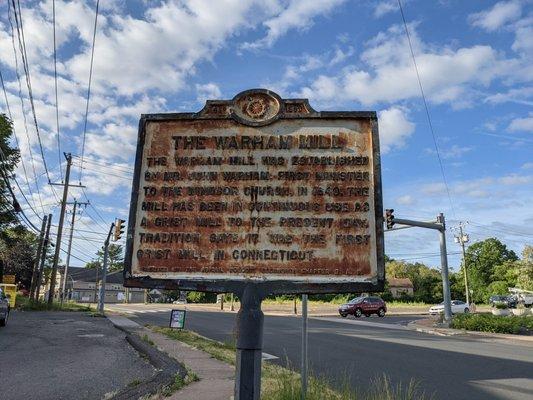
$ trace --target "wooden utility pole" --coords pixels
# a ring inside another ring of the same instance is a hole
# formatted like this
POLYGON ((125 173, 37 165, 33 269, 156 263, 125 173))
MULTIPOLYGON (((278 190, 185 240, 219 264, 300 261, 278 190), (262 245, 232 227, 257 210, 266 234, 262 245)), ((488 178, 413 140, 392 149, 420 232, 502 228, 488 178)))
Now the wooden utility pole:
POLYGON ((90 203, 86 202, 78 202, 75 198, 73 203, 67 203, 69 204, 73 204, 72 216, 70 233, 69 238, 69 242, 68 246, 66 263, 62 281, 61 300, 61 304, 65 300, 66 288, 68 277, 68 272, 70 261, 71 254, 71 250, 73 238, 75 219, 77 207, 79 205, 84 205, 86 206, 90 203))
POLYGON ((50 278, 49 294, 48 299, 48 304, 50 305, 53 303, 54 297, 57 270, 58 266, 62 235, 65 213, 66 206, 68 194, 70 174, 71 167, 72 161, 72 157, 70 153, 66 154, 65 155, 67 162, 64 185, 60 216, 58 227, 55 251, 54 256, 52 270, 50 278))
POLYGON ((31 283, 30 288, 30 300, 34 300, 35 291, 38 280, 40 260, 41 260, 41 253, 43 249, 44 237, 46 229, 47 221, 48 216, 44 215, 42 222, 42 225, 40 233, 39 240, 35 262, 33 270, 31 283))
POLYGON ((43 244, 43 248, 41 253, 40 266, 39 266, 35 292, 35 300, 37 301, 39 300, 40 288, 42 282, 42 278, 44 270, 44 266, 46 259, 47 252, 49 243, 49 237, 50 229, 52 218, 52 214, 49 214, 47 220, 47 225, 43 244))

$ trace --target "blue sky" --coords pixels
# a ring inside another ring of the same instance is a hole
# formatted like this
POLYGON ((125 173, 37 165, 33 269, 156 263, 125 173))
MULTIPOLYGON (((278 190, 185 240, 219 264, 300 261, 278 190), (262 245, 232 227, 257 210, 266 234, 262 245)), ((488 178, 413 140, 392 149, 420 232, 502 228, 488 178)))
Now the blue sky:
MULTIPOLYGON (((180 1, 101 0, 85 148, 86 163, 81 178, 92 205, 81 213, 75 234, 73 265, 81 265, 99 249, 105 227, 116 217, 127 217, 138 119, 141 113, 199 110, 206 98, 231 98, 242 90, 257 87, 271 88, 283 97, 307 97, 316 110, 373 110, 378 111, 382 149, 384 204, 400 217, 430 220, 443 211, 452 228, 460 221, 470 221, 466 228, 473 241, 496 236, 517 252, 533 241, 533 107, 533 2, 529 0, 493 1, 429 0, 403 0, 404 10, 450 193, 448 198, 418 85, 397 1, 344 0, 180 1)), ((56 1, 58 100, 61 151, 81 154, 95 8, 94 0, 56 1)), ((51 180, 62 180, 59 172, 54 87, 52 0, 20 2, 37 119, 51 180)), ((52 212, 58 221, 57 201, 47 181, 31 116, 16 34, 15 39, 27 124, 26 134, 16 73, 11 32, 7 1, 0 4, 0 64, 32 194, 28 189, 21 164, 16 177, 37 214, 52 212), (37 194, 33 165, 36 171, 41 200, 37 194)), ((438 265, 438 239, 434 232, 412 229, 386 233, 386 252, 393 257, 438 265)), ((451 267, 459 266, 458 246, 453 241, 453 231, 448 231, 451 267)), ((74 158, 73 180, 79 181, 79 157, 74 158)), ((72 189, 70 199, 86 200, 79 189, 72 189)), ((26 213, 36 225, 39 221, 27 204, 26 213)), ((3 95, 0 106, 5 111, 3 95)))

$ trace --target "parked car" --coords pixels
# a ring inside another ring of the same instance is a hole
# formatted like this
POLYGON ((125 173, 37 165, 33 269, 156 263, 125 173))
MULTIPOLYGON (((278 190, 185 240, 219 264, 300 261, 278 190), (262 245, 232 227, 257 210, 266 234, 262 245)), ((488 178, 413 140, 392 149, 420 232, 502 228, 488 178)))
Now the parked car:
MULTIPOLYGON (((458 300, 452 300, 451 303, 451 308, 452 314, 470 313, 470 308, 468 304, 462 301, 458 300)), ((429 314, 432 315, 437 315, 443 313, 444 313, 444 302, 440 303, 440 304, 433 306, 429 309, 429 314)))
MULTIPOLYGON (((458 314, 465 313, 465 314, 470 312, 470 308, 468 304, 462 301, 458 300, 452 300, 451 303, 451 308, 452 314, 458 314)), ((444 313, 444 303, 440 303, 439 305, 433 306, 430 310, 430 314, 444 313)))
POLYGON ((375 314, 380 317, 384 317, 387 311, 387 307, 385 301, 378 297, 368 296, 362 296, 353 299, 347 303, 340 306, 338 311, 340 315, 344 318, 348 315, 354 315, 357 319, 363 315, 369 318, 371 314, 375 314))
POLYGON ((0 327, 2 327, 6 325, 9 317, 10 309, 9 297, 5 295, 3 291, 0 288, 0 327))
POLYGON ((504 295, 494 295, 489 298, 489 305, 490 303, 491 307, 495 307, 498 304, 504 304, 508 306, 510 308, 514 308, 516 307, 518 302, 518 298, 516 296, 512 295, 508 296, 504 295))

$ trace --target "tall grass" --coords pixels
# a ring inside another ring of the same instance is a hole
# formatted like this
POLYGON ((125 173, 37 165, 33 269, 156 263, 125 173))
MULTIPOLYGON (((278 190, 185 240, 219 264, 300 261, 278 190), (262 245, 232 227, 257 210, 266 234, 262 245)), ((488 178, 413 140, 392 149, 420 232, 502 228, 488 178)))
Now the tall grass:
MULTIPOLYGON (((308 382, 306 396, 306 400, 428 400, 433 398, 433 396, 427 396, 424 391, 420 390, 418 385, 413 379, 408 385, 398 384, 393 384, 387 376, 383 376, 372 380, 367 387, 354 389, 350 384, 347 376, 343 378, 337 388, 332 388, 331 384, 325 377, 309 377, 308 382)), ((301 400, 301 382, 300 375, 288 369, 272 365, 267 364, 262 381, 262 397, 269 400, 301 400)))
MULTIPOLYGON (((369 387, 354 389, 347 376, 340 379, 341 383, 334 388, 325 377, 317 377, 309 376, 306 400, 426 400, 432 398, 419 389, 418 384, 413 380, 406 385, 400 384, 394 385, 387 376, 383 375, 369 383, 369 387)), ((275 364, 262 362, 262 383, 261 394, 263 399, 270 400, 301 400, 301 379, 299 374, 289 368, 285 368, 275 364)), ((147 326, 147 327, 172 339, 180 341, 210 354, 217 359, 231 365, 235 365, 235 346, 231 343, 222 343, 202 337, 194 332, 185 330, 176 330, 161 327, 147 326)))
POLYGON ((16 308, 20 310, 27 311, 90 311, 91 307, 80 305, 76 303, 68 301, 61 303, 55 301, 50 305, 44 301, 32 301, 27 297, 21 296, 17 296, 16 303, 16 308))

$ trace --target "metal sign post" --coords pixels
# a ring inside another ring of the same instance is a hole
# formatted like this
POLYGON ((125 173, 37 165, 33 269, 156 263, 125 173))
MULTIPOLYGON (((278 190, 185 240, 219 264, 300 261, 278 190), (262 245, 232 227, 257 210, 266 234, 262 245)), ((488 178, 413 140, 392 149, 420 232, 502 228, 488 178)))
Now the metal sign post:
POLYGON ((304 400, 306 399, 307 392, 308 370, 308 295, 303 293, 302 298, 302 343, 301 366, 301 399, 304 400))
POLYGON ((126 287, 158 288, 235 294, 241 300, 237 320, 237 359, 236 400, 259 399, 263 316, 260 303, 267 295, 294 294, 374 292, 384 290, 384 252, 380 154, 376 112, 319 112, 314 110, 306 99, 283 99, 274 92, 262 88, 240 92, 232 100, 208 100, 204 108, 196 113, 149 114, 141 116, 133 182, 125 260, 124 283, 126 287))

